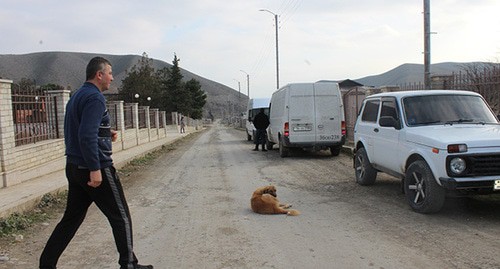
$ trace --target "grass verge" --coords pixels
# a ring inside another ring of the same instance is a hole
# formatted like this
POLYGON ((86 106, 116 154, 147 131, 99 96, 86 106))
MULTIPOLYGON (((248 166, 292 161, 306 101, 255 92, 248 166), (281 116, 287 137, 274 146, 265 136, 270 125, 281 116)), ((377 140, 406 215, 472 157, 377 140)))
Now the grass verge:
POLYGON ((51 193, 44 195, 40 201, 33 210, 23 213, 16 213, 12 214, 6 218, 0 219, 0 237, 6 237, 15 234, 19 233, 31 227, 36 223, 42 222, 48 220, 51 216, 51 212, 53 208, 57 207, 61 207, 65 205, 67 195, 67 191, 63 191, 55 194, 51 193))

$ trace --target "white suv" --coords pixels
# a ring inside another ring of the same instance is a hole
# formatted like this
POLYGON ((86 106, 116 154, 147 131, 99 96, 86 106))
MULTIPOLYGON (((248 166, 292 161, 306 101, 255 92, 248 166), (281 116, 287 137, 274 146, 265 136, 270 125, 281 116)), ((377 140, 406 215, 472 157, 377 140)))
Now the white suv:
POLYGON ((354 130, 355 149, 354 162, 356 180, 361 186, 374 184, 378 171, 383 172, 402 179, 404 192, 409 204, 415 212, 426 213, 438 212, 442 207, 447 193, 451 192, 461 194, 479 194, 500 193, 500 126, 497 118, 480 94, 466 91, 427 90, 423 91, 406 91, 374 94, 364 99, 354 130))

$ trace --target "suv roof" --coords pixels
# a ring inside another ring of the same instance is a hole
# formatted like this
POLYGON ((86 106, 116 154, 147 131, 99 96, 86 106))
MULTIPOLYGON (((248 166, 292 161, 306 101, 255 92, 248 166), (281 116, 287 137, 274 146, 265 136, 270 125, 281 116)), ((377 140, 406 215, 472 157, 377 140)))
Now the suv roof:
POLYGON ((374 94, 367 97, 368 98, 372 98, 388 96, 397 97, 399 98, 404 97, 411 96, 432 95, 458 95, 456 94, 465 95, 471 95, 482 96, 479 94, 474 92, 462 90, 416 90, 412 91, 406 91, 390 92, 386 92, 374 94))

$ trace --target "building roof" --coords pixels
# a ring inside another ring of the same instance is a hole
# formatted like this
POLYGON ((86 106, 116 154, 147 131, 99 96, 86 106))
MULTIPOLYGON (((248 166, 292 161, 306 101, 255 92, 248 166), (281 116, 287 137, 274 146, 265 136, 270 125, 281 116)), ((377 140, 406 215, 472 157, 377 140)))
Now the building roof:
POLYGON ((353 80, 347 79, 343 80, 321 80, 317 82, 334 82, 338 83, 340 88, 351 88, 360 86, 364 86, 364 85, 353 80))

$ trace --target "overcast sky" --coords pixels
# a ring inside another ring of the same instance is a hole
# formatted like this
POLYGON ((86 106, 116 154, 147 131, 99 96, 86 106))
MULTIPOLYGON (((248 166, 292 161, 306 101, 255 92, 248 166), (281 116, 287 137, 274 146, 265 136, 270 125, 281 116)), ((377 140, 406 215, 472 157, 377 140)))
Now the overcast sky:
MULTIPOLYGON (((423 0, 249 0, 245 1, 209 0, 146 0, 142 1, 110 0, 63 1, 49 0, 1 0, 0 5, 0 54, 21 54, 49 51, 83 52, 122 55, 128 54, 139 55, 145 52, 152 58, 172 63, 174 52, 180 59, 180 67, 194 73, 238 90, 239 80, 242 93, 247 93, 246 71, 250 78, 250 94, 251 98, 268 97, 276 90, 275 34, 274 13, 279 15, 279 54, 280 86, 295 82, 312 82, 323 79, 333 80, 352 79, 383 73, 404 63, 423 63, 423 0)), ((431 63, 443 62, 498 61, 500 54, 500 0, 431 0, 431 31, 436 33, 431 36, 431 63)))

